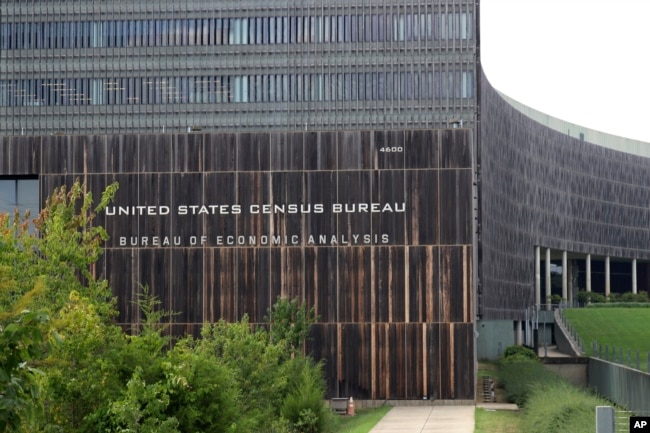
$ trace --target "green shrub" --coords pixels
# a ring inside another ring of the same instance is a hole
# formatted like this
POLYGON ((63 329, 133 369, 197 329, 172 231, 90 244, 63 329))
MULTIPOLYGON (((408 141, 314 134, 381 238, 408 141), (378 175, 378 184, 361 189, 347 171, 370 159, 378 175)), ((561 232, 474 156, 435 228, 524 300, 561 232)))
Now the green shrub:
POLYGON ((515 346, 510 346, 505 349, 504 354, 502 361, 508 361, 513 358, 520 359, 526 359, 537 360, 538 357, 534 350, 525 346, 519 345, 513 345, 515 346))
POLYGON ((577 295, 577 299, 581 304, 594 303, 603 303, 607 301, 604 295, 599 293, 587 291, 580 291, 577 295))
POLYGON ((522 430, 531 433, 593 433, 595 429, 595 407, 601 405, 610 405, 606 401, 562 381, 557 380, 549 383, 538 383, 531 390, 528 401, 525 407, 524 425, 522 430))
POLYGON ((509 346, 504 353, 504 357, 499 363, 499 372, 500 386, 504 388, 505 392, 504 394, 507 400, 520 406, 525 404, 532 389, 540 383, 548 382, 552 382, 559 379, 554 375, 544 368, 536 353, 531 349, 524 346, 509 346))
POLYGON ((289 421, 292 431, 302 433, 322 433, 327 431, 331 414, 324 402, 325 392, 325 384, 320 364, 314 364, 310 359, 297 359, 293 366, 298 370, 294 376, 295 380, 291 385, 290 390, 282 404, 281 413, 282 417, 289 421))
POLYGON ((499 383, 505 390, 504 395, 508 402, 517 404, 519 406, 523 406, 526 402, 530 393, 532 385, 546 377, 546 371, 540 361, 527 359, 520 359, 520 354, 509 358, 500 364, 499 377, 499 383))

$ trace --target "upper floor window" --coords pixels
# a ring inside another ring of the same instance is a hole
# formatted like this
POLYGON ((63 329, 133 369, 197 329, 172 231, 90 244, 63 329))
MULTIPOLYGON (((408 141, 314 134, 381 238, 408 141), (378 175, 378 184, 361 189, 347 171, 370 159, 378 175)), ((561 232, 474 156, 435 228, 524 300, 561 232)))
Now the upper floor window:
POLYGON ((440 13, 358 14, 353 15, 214 18, 185 18, 181 19, 39 22, 0 23, 0 49, 69 49, 78 48, 162 46, 258 45, 277 44, 423 41, 440 40, 464 40, 473 39, 473 14, 469 12, 440 13))
POLYGON ((380 69, 358 73, 227 75, 156 77, 0 80, 0 106, 44 106, 109 105, 243 103, 318 101, 389 101, 402 100, 465 99, 474 97, 474 75, 472 70, 464 70, 460 67, 442 71, 433 71, 429 68, 399 72, 384 71, 380 69))

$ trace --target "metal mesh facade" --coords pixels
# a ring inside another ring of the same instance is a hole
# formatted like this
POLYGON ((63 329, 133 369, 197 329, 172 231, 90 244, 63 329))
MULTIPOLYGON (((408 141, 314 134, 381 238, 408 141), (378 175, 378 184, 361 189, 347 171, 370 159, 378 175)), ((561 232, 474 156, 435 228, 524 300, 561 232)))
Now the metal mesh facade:
POLYGON ((189 129, 218 130, 338 130, 386 128, 395 129, 448 127, 451 121, 463 120, 469 127, 474 122, 476 103, 477 10, 473 0, 400 0, 216 1, 186 0, 150 1, 56 1, 10 1, 0 4, 0 135, 19 135, 185 131, 189 129))

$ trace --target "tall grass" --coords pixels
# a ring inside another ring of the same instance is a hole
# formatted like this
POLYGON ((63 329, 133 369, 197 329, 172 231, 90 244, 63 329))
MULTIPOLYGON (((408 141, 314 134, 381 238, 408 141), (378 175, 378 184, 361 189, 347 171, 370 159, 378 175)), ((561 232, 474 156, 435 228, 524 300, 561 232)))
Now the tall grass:
POLYGON ((517 419, 523 432, 530 433, 593 433, 595 429, 595 407, 601 405, 610 405, 607 401, 570 384, 548 370, 543 365, 538 359, 531 359, 524 357, 522 353, 513 352, 515 356, 505 357, 499 363, 499 378, 500 386, 504 386, 507 399, 524 408, 521 417, 517 419))
POLYGON ((612 404, 603 399, 590 394, 563 381, 554 381, 549 384, 540 384, 531 391, 526 405, 522 431, 530 433, 592 433, 596 431, 595 420, 595 406, 612 404))

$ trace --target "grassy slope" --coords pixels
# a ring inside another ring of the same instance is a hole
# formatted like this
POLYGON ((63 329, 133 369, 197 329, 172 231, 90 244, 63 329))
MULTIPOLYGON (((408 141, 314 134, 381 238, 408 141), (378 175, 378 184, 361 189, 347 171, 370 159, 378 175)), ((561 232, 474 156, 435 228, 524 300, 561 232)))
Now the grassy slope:
POLYGON ((592 341, 596 341, 602 345, 603 349, 605 345, 609 346, 611 355, 611 347, 616 347, 618 351, 622 347, 624 354, 624 359, 627 363, 627 349, 632 349, 632 364, 636 363, 636 350, 639 350, 641 359, 640 364, 642 370, 647 369, 647 355, 650 349, 650 308, 584 308, 582 309, 565 309, 565 315, 568 321, 585 342, 585 349, 588 355, 592 355, 592 341))

